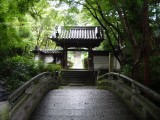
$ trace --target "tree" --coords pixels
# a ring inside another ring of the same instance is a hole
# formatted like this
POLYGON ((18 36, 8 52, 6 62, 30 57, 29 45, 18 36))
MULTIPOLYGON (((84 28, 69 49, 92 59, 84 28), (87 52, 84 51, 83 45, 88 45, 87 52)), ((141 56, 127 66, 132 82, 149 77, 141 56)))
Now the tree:
POLYGON ((83 0, 85 1, 77 0, 60 0, 67 3, 71 6, 76 6, 77 4, 82 5, 84 10, 87 10, 93 18, 97 20, 100 25, 102 26, 105 31, 106 36, 107 40, 115 54, 115 56, 123 67, 125 64, 129 64, 132 66, 133 70, 133 78, 137 79, 137 81, 140 77, 140 72, 139 72, 141 64, 144 63, 144 84, 149 85, 150 83, 150 63, 149 61, 152 50, 155 48, 154 41, 154 39, 152 39, 152 29, 150 25, 151 24, 150 20, 151 18, 150 13, 154 12, 149 9, 151 6, 152 8, 155 3, 159 5, 159 1, 155 0, 154 2, 151 0, 133 0, 135 1, 127 0, 119 0, 121 1, 115 0, 83 0), (128 56, 132 57, 130 62, 125 61, 128 60, 128 56), (125 44, 125 48, 122 50, 124 46, 125 44), (116 54, 117 52, 118 50, 118 54, 116 54))
POLYGON ((49 38, 53 29, 59 21, 58 21, 57 17, 59 17, 58 15, 58 11, 54 10, 49 3, 45 0, 41 0, 40 2, 34 4, 34 6, 30 7, 28 17, 30 18, 30 22, 31 30, 33 31, 32 33, 36 42, 34 42, 34 44, 41 48, 44 48, 55 47, 55 45, 51 40, 50 42, 49 38))
POLYGON ((143 67, 145 83, 147 85, 149 85, 150 74, 150 57, 153 52, 155 55, 159 55, 159 50, 156 43, 160 37, 159 27, 160 29, 160 4, 159 0, 133 0, 135 1, 127 0, 53 0, 27 0, 29 1, 23 0, 0 0, 1 7, 0 16, 0 50, 1 58, 5 58, 13 56, 17 54, 22 55, 26 50, 28 46, 33 48, 36 43, 40 48, 55 47, 55 44, 47 39, 57 24, 62 25, 94 25, 101 25, 105 31, 105 37, 107 38, 102 44, 102 49, 108 49, 108 47, 114 51, 116 57, 119 61, 122 66, 128 65, 132 66, 133 79, 134 78, 138 80, 142 74, 138 71, 142 71, 141 67, 143 67), (63 9, 60 11, 61 5, 63 5, 63 9), (51 6, 51 2, 53 6, 51 6))
POLYGON ((0 2, 1 6, 0 16, 0 53, 3 61, 4 57, 13 56, 16 54, 23 54, 23 49, 24 51, 25 47, 29 43, 25 41, 24 38, 29 38, 30 34, 29 28, 28 30, 26 26, 27 25, 25 13, 27 13, 29 8, 35 2, 39 2, 36 0, 28 0, 27 2, 24 0, 14 1, 16 0, 1 0, 0 2))
POLYGON ((48 39, 52 33, 56 29, 57 25, 63 25, 63 26, 67 25, 71 25, 76 24, 77 14, 78 11, 75 11, 75 9, 73 8, 67 10, 64 8, 60 9, 57 7, 62 7, 59 5, 55 6, 54 2, 50 1, 42 0, 39 2, 34 4, 34 6, 30 7, 29 12, 31 24, 33 32, 34 37, 36 40, 36 42, 37 46, 43 49, 44 48, 55 48, 56 46, 56 44, 50 40, 48 39), (74 11, 75 12, 73 14, 72 11, 74 11))

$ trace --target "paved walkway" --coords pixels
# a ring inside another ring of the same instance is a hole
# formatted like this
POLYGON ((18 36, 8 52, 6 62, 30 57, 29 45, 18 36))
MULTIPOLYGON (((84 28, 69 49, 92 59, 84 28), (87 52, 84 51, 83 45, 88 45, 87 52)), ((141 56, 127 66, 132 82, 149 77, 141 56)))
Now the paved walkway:
POLYGON ((64 87, 63 89, 59 89, 50 91, 44 98, 31 117, 30 120, 137 120, 124 103, 116 96, 110 92, 106 90, 98 90, 94 87, 64 87))

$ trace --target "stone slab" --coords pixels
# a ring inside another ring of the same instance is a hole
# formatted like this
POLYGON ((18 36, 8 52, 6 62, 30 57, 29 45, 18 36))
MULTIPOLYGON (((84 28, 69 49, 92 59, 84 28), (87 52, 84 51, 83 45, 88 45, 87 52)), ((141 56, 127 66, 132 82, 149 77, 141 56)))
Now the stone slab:
POLYGON ((99 90, 97 89, 93 86, 71 86, 67 87, 63 87, 63 89, 59 89, 50 91, 43 99, 40 104, 32 115, 30 119, 31 120, 137 120, 137 119, 131 112, 127 106, 116 96, 112 93, 106 90, 99 90))

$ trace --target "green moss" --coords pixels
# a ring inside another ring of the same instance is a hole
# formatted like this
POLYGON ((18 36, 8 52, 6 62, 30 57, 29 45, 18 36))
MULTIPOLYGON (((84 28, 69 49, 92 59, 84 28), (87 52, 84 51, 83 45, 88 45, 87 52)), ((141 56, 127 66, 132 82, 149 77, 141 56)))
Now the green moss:
POLYGON ((8 101, 4 101, 6 102, 0 102, 0 120, 9 120, 9 105, 8 101))

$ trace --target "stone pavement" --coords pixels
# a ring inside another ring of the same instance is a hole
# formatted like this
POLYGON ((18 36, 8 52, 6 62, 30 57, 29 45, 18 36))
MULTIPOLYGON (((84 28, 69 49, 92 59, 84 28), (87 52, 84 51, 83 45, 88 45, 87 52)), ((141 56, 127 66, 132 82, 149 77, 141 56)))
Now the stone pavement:
POLYGON ((63 89, 52 90, 45 96, 40 104, 32 115, 30 119, 31 120, 137 120, 137 119, 131 112, 125 104, 116 96, 112 93, 106 90, 99 90, 94 87, 88 86, 81 86, 77 87, 71 86, 73 87, 63 87, 63 89))

